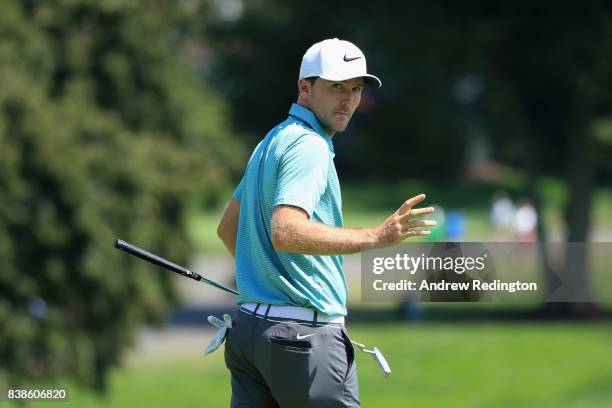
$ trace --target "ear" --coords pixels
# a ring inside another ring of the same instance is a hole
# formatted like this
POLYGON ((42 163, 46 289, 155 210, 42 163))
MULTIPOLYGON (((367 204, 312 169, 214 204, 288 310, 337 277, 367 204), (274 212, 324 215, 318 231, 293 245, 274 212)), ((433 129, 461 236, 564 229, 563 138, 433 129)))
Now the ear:
POLYGON ((298 80, 298 85, 299 95, 303 97, 308 97, 310 93, 311 87, 311 83, 303 78, 298 80))

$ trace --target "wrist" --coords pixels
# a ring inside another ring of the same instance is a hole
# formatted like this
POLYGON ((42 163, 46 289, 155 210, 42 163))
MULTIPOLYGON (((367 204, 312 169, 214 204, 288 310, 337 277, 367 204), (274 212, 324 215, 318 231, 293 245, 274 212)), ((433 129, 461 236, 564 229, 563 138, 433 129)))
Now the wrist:
POLYGON ((364 238, 362 246, 362 250, 368 250, 373 249, 377 247, 380 241, 378 230, 375 228, 367 228, 363 230, 364 232, 364 238))

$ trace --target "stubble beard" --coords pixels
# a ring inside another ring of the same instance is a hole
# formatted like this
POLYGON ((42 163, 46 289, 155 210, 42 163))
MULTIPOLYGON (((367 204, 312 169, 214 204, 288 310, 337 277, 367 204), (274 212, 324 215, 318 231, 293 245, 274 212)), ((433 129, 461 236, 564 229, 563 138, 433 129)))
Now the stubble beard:
MULTIPOLYGON (((352 115, 350 115, 345 123, 345 125, 341 128, 334 127, 334 126, 331 122, 333 121, 321 120, 317 118, 323 126, 325 128, 330 132, 335 133, 339 133, 345 131, 349 124, 352 117, 352 115)), ((334 113, 331 114, 334 115, 334 113)))

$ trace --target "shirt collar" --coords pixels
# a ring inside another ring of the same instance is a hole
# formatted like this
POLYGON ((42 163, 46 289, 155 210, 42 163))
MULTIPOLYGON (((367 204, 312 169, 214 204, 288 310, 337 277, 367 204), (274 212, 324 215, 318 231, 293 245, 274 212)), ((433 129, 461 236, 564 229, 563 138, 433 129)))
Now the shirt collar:
POLYGON ((326 141, 331 152, 333 153, 334 151, 333 143, 331 138, 327 132, 317 119, 314 113, 310 110, 298 104, 293 103, 289 111, 289 115, 296 117, 305 122, 318 134, 326 141))

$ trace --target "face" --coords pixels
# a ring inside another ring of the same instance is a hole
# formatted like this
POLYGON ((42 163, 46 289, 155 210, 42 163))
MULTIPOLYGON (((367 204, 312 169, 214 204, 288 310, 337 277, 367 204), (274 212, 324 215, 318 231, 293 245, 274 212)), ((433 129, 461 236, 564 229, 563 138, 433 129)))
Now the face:
POLYGON ((301 79, 299 83, 300 93, 300 99, 306 102, 307 106, 315 115, 321 124, 330 131, 331 136, 336 132, 341 132, 345 130, 355 110, 360 103, 363 86, 363 78, 357 78, 351 79, 344 81, 330 81, 319 78, 312 84, 308 81, 301 79))

